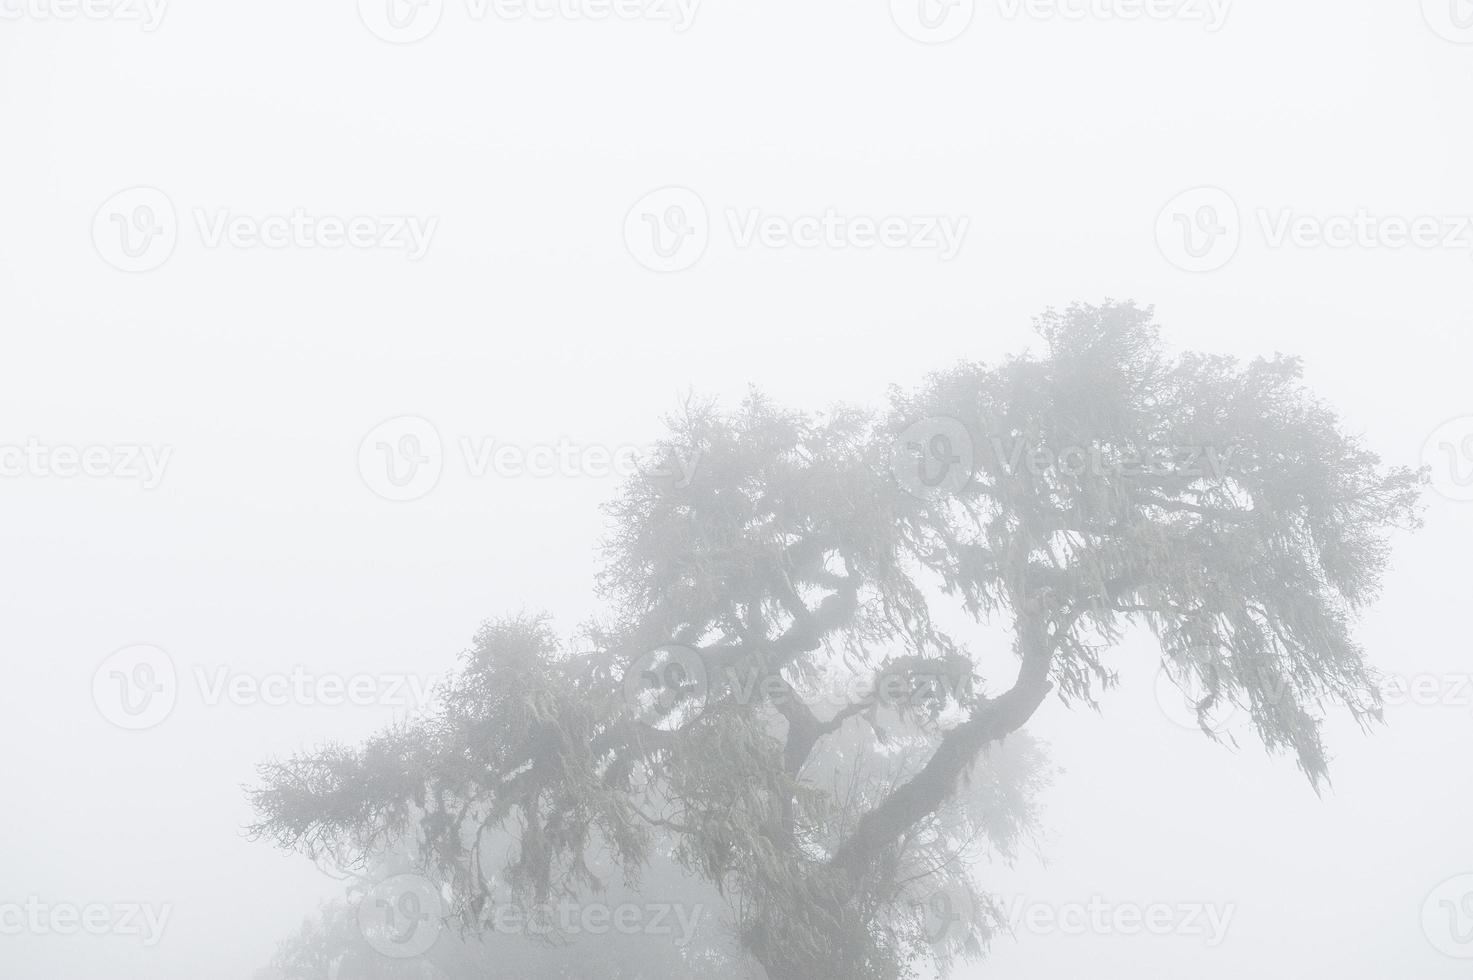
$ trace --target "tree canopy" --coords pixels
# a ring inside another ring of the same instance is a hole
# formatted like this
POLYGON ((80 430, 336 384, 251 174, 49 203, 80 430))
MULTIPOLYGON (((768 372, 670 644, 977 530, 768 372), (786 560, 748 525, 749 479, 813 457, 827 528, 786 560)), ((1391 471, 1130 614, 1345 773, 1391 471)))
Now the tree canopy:
POLYGON ((646 474, 630 480, 612 506, 600 590, 609 612, 565 643, 540 616, 496 620, 482 631, 436 711, 355 747, 333 746, 267 765, 253 797, 262 838, 346 862, 408 843, 449 896, 450 917, 468 932, 484 931, 500 899, 488 882, 486 842, 507 834, 516 844, 495 858, 512 892, 533 904, 600 892, 612 873, 635 887, 651 863, 667 859, 721 895, 738 948, 774 980, 889 980, 981 952, 997 922, 967 873, 979 846, 1006 855, 1026 833, 1044 762, 1018 731, 1051 696, 1066 705, 1096 705, 1117 679, 1108 653, 1135 626, 1154 634, 1167 670, 1194 693, 1200 718, 1229 702, 1245 707, 1267 749, 1290 754, 1317 788, 1329 775, 1321 722, 1335 705, 1366 725, 1380 716, 1377 681, 1352 633, 1354 614, 1377 595, 1392 528, 1415 526, 1421 473, 1384 466, 1303 386, 1300 362, 1280 355, 1243 364, 1225 356, 1168 353, 1148 309, 1124 302, 1047 312, 1036 321, 1044 349, 994 365, 958 364, 910 391, 893 390, 886 411, 794 412, 754 393, 736 409, 696 404, 674 419, 646 474), (979 676, 977 647, 939 626, 942 608, 1010 632, 1017 674, 1003 683, 979 676), (675 459, 698 461, 690 480, 672 478, 675 459))

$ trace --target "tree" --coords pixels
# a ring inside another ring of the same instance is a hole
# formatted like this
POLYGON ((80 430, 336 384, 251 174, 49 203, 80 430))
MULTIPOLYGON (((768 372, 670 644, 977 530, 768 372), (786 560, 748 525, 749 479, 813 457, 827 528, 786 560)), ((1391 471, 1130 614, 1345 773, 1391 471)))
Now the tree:
POLYGON ((887 414, 786 412, 755 393, 736 412, 692 405, 677 419, 650 464, 613 505, 601 586, 611 614, 583 631, 576 655, 538 619, 488 626, 434 720, 388 732, 357 749, 336 747, 267 766, 254 797, 260 835, 309 853, 369 853, 391 841, 411 839, 456 898, 458 921, 475 930, 492 907, 477 852, 487 833, 510 831, 519 842, 507 874, 520 893, 542 902, 603 887, 587 860, 602 849, 632 882, 666 841, 670 858, 725 897, 740 945, 774 980, 905 977, 928 959, 944 970, 957 954, 980 954, 992 924, 987 901, 970 892, 968 842, 1006 849, 1039 767, 1006 754, 1016 734, 1052 694, 1065 705, 1095 705, 1116 680, 1106 654, 1135 625, 1155 634, 1167 669, 1194 692, 1204 731, 1214 706, 1242 704, 1269 751, 1290 753, 1317 789, 1329 776, 1321 720, 1337 704, 1366 726, 1381 715, 1377 683, 1351 633, 1354 613, 1374 597, 1388 557, 1388 531, 1415 525, 1421 473, 1382 466, 1302 384, 1299 361, 1280 356, 1243 365, 1225 357, 1165 353, 1149 308, 1113 303, 1046 312, 1036 323, 1047 350, 992 366, 963 363, 892 399, 887 414), (1010 631, 1017 676, 999 685, 978 677, 978 656, 937 624, 946 602, 978 627, 1001 623, 1010 631), (963 908, 969 925, 938 937, 927 921, 927 895, 966 894, 944 905, 948 922, 963 908), (858 697, 826 700, 835 678, 857 679, 858 697), (676 480, 673 460, 699 460, 693 480, 676 480))
MULTIPOLYGON (((344 899, 331 902, 280 945, 263 980, 469 980, 473 978, 533 976, 553 980, 758 980, 761 971, 744 955, 723 911, 725 902, 718 890, 692 876, 674 858, 672 837, 657 830, 655 844, 636 882, 618 881, 607 848, 596 848, 588 864, 603 885, 565 916, 560 908, 529 908, 509 885, 518 843, 512 835, 497 832, 483 837, 480 875, 493 908, 467 929, 459 911, 445 907, 408 842, 380 855, 365 872, 350 877, 344 899), (630 924, 619 928, 614 922, 632 911, 630 924), (498 853, 512 859, 498 866, 498 853)), ((969 805, 987 817, 993 846, 1007 859, 1030 832, 1034 818, 1032 794, 1044 779, 1040 746, 1021 736, 984 767, 962 797, 946 809, 969 805)), ((931 944, 972 941, 973 898, 965 885, 945 886, 946 875, 926 875, 907 889, 919 907, 901 907, 901 916, 920 921, 931 944)), ((899 760, 879 765, 864 779, 840 770, 856 761, 847 733, 837 733, 819 764, 854 788, 843 810, 849 820, 880 777, 890 786, 902 771, 899 760)), ((511 621, 489 630, 527 628, 532 623, 511 621)), ((987 906, 988 926, 1000 914, 987 906)))

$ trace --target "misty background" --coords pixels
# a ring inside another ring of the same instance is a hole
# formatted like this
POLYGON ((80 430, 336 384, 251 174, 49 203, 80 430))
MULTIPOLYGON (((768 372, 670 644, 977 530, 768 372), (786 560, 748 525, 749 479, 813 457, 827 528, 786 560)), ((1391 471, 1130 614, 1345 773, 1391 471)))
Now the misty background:
MULTIPOLYGON (((474 18, 452 1, 438 30, 416 44, 386 44, 349 3, 222 6, 180 0, 156 26, 10 13, 0 28, 0 331, 7 374, 0 392, 0 445, 170 447, 163 479, 0 477, 0 608, 6 667, 0 698, 8 783, 0 813, 0 900, 171 905, 161 942, 126 936, 0 935, 0 972, 12 977, 250 978, 282 938, 343 887, 300 858, 245 840, 247 785, 259 761, 331 739, 357 740, 403 713, 397 708, 207 704, 195 676, 444 674, 487 616, 547 609, 565 634, 599 609, 591 587, 613 475, 473 475, 461 440, 518 448, 647 446, 691 392, 733 406, 751 383, 795 408, 881 404, 888 390, 964 359, 994 361, 1038 342, 1028 322, 1045 307, 1112 297, 1154 304, 1169 346, 1250 357, 1280 351, 1305 358, 1308 382, 1389 465, 1439 462, 1422 533, 1398 536, 1384 594, 1358 633, 1385 673, 1450 682, 1469 676, 1466 569, 1473 517, 1433 433, 1472 434, 1473 247, 1276 247, 1259 214, 1473 216, 1473 132, 1465 122, 1473 49, 1416 3, 1238 1, 1215 32, 1198 20, 1038 17, 981 2, 968 29, 944 45, 909 38, 885 4, 702 3, 685 32, 661 22, 474 18), (741 246, 727 214, 823 215, 829 207, 847 215, 964 215, 970 226, 954 259, 923 249, 741 246), (437 217, 422 259, 383 248, 210 247, 194 213, 269 214, 437 217), (93 702, 93 675, 112 652, 140 643, 167 650, 180 674, 178 705, 156 728, 123 732, 93 702), (444 474, 419 500, 389 502, 360 473, 360 444, 381 422, 408 416, 429 420, 444 442, 444 474), (111 266, 92 233, 99 210, 121 190, 156 187, 177 209, 178 246, 158 268, 132 274, 111 266), (709 245, 689 269, 651 272, 625 234, 635 202, 670 185, 692 190, 710 212, 709 245), (1186 272, 1157 234, 1163 207, 1198 187, 1221 188, 1240 211, 1236 252, 1211 272, 1186 272)), ((1320 800, 1288 759, 1218 746, 1178 724, 1157 697, 1155 643, 1134 635, 1111 658, 1124 680, 1097 715, 1046 704, 1030 726, 1064 774, 1044 797, 1041 855, 978 875, 987 889, 1042 902, 1211 902, 1235 907, 1226 940, 1021 933, 957 976, 1238 978, 1248 971, 1300 978, 1463 977, 1423 931, 1423 901, 1445 880, 1471 872, 1473 687, 1438 704, 1395 706, 1371 738, 1339 716, 1328 727, 1334 789, 1320 800)))

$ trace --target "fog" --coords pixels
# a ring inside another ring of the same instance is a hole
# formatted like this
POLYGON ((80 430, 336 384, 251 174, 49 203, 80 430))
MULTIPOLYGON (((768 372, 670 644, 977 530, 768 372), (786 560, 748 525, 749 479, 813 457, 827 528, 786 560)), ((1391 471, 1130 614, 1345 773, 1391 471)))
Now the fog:
MULTIPOLYGON (((1121 679, 1091 708, 1048 697, 1022 729, 1047 750, 1035 832, 1013 860, 981 860, 972 876, 1014 919, 983 958, 956 962, 956 977, 1457 978, 1472 957, 1473 667, 1466 638, 1473 399, 1467 381, 1473 308, 1473 132, 1466 124, 1473 44, 1461 3, 985 3, 942 6, 741 3, 637 4, 600 20, 584 5, 445 5, 392 21, 378 5, 1 2, 0 329, 8 375, 0 391, 0 612, 6 653, 0 727, 11 747, 0 825, 0 973, 7 977, 253 978, 321 903, 346 894, 342 876, 249 834, 260 765, 334 742, 352 745, 425 707, 488 618, 545 611, 560 638, 609 610, 594 581, 629 465, 692 403, 735 412, 752 386, 792 410, 875 409, 965 361, 994 366, 1047 348, 1031 324, 1045 309, 1118 300, 1153 308, 1164 352, 1302 357, 1306 384, 1387 467, 1431 467, 1421 530, 1392 532, 1379 594, 1350 626, 1370 665, 1391 680, 1384 721, 1364 732, 1342 708, 1326 705, 1330 781, 1318 794, 1290 754, 1267 752, 1243 717, 1223 722, 1238 744, 1214 744, 1161 681, 1161 645, 1137 622, 1102 657, 1121 679), (168 683, 144 718, 114 682, 168 683), (99 907, 98 929, 64 927, 39 909, 99 907), (1153 905, 1171 909, 1172 927, 1132 927, 1153 905)), ((938 621, 977 651, 990 694, 1006 690, 1017 670, 1006 617, 981 628, 950 608, 938 621)))

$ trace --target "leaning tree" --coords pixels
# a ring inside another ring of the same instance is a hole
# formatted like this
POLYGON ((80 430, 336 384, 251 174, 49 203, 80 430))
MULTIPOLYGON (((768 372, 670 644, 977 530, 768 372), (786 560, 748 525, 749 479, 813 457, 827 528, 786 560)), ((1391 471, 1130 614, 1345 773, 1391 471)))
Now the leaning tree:
POLYGON ((517 894, 539 903, 604 887, 595 854, 633 883, 655 855, 667 855, 722 895, 737 942, 772 980, 890 980, 980 949, 992 923, 987 902, 969 891, 969 845, 1008 841, 1027 795, 997 787, 1038 779, 1038 759, 1008 767, 1003 746, 1048 700, 1093 705, 1116 680, 1108 652, 1136 625, 1155 635, 1165 667, 1193 696, 1203 727, 1224 704, 1244 707, 1268 750, 1291 754, 1317 788, 1328 776, 1320 725, 1337 704, 1365 725, 1381 715, 1377 682, 1351 632, 1353 615, 1376 594, 1392 528, 1415 526, 1421 473, 1382 466, 1302 384, 1299 361, 1280 356, 1243 365, 1227 357, 1165 352, 1148 308, 1111 303, 1046 313, 1036 322, 1045 350, 991 366, 964 363, 892 397, 888 412, 792 413, 754 394, 736 411, 689 407, 614 505, 601 588, 610 612, 565 645, 540 621, 504 621, 485 630, 435 713, 354 748, 335 746, 264 767, 256 832, 284 846, 345 859, 409 841, 446 895, 447 916, 474 934, 500 901, 488 883, 486 841, 509 833, 517 844, 494 861, 517 894), (1017 671, 1001 684, 980 677, 978 639, 1000 626, 1009 632, 1017 671), (672 460, 697 460, 693 479, 676 478, 672 460), (934 929, 964 911, 967 927, 934 929), (974 625, 966 637, 946 619, 974 625))

